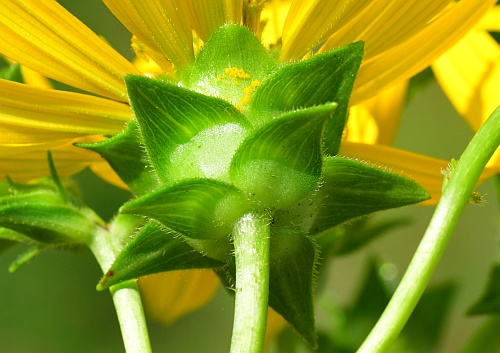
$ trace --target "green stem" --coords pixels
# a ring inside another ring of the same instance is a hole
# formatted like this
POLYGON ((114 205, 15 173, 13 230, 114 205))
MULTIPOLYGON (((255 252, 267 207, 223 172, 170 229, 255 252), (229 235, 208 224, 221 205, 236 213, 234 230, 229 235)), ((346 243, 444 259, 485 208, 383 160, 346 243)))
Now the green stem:
POLYGON ((263 349, 267 317, 269 286, 269 263, 270 229, 269 219, 259 214, 251 213, 242 217, 235 226, 233 234, 236 266, 235 309, 233 330, 230 353, 261 353, 263 349))
POLYGON ((407 321, 421 296, 449 240, 462 212, 465 207, 483 169, 491 156, 500 144, 500 109, 498 107, 473 138, 464 152, 445 189, 423 238, 401 282, 381 317, 359 349, 357 353, 377 353, 386 351, 390 345, 396 338, 407 321))
MULTIPOLYGON (((152 353, 147 327, 138 285, 135 281, 128 281, 111 287, 110 290, 119 322, 126 353, 152 353)), ((109 269, 120 249, 118 248, 115 233, 102 228, 93 238, 89 246, 104 273, 109 269)))

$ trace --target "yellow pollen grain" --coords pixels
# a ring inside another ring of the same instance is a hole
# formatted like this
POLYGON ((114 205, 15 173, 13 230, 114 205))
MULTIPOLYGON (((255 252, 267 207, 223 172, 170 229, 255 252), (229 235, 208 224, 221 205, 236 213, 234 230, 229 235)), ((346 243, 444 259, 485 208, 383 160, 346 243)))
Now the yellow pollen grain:
POLYGON ((260 85, 260 81, 258 80, 253 80, 250 85, 246 87, 242 90, 245 94, 245 96, 244 97, 239 99, 239 102, 245 104, 250 102, 251 95, 254 89, 258 87, 260 85))
POLYGON ((245 72, 244 69, 239 68, 235 67, 231 67, 233 68, 227 68, 225 69, 225 73, 229 76, 235 79, 238 78, 250 78, 250 75, 245 72))

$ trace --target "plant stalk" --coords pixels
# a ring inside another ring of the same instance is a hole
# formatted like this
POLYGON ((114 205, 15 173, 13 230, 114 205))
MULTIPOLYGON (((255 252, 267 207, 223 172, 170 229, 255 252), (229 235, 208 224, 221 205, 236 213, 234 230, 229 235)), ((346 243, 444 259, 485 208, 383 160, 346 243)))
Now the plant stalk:
MULTIPOLYGON (((147 326, 140 294, 137 283, 133 280, 110 287, 110 290, 117 315, 124 344, 126 353, 152 353, 147 326)), ((120 249, 117 249, 117 244, 114 234, 103 228, 94 235, 94 237, 89 246, 96 259, 104 273, 109 269, 120 249)))
POLYGON ((261 353, 263 349, 266 327, 269 289, 269 263, 270 229, 269 219, 259 214, 251 213, 242 217, 235 226, 233 231, 236 268, 235 309, 232 339, 230 353, 261 353))
POLYGON ((500 144, 500 106, 495 111, 483 125, 472 139, 461 157, 457 167, 452 173, 423 238, 414 255, 412 260, 397 289, 382 315, 358 351, 358 353, 380 353, 386 351, 399 334, 409 318, 418 301, 423 293, 442 255, 456 225, 480 176, 486 164, 500 144))

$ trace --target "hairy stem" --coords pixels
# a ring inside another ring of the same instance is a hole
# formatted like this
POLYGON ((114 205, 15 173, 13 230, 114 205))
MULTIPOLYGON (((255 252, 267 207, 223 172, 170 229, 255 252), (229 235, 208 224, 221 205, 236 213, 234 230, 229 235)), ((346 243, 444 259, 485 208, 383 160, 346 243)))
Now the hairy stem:
POLYGON ((373 329, 359 349, 357 353, 375 353, 384 352, 396 338, 407 321, 421 296, 443 252, 476 184, 481 173, 489 159, 500 144, 500 109, 498 107, 473 138, 461 157, 458 165, 451 175, 424 236, 401 282, 384 312, 373 329))
MULTIPOLYGON (((141 297, 136 281, 132 280, 110 287, 110 290, 120 326, 126 353, 152 353, 141 297)), ((119 251, 117 237, 112 228, 111 232, 105 229, 103 229, 95 235, 89 246, 104 273, 109 269, 119 251)), ((123 232, 122 226, 118 231, 123 232)), ((130 230, 129 235, 134 230, 130 230)))
POLYGON ((258 214, 251 213, 246 215, 235 225, 233 234, 235 251, 236 267, 235 308, 233 330, 230 353, 261 353, 263 349, 267 316, 269 285, 269 262, 270 230, 269 219, 258 214))

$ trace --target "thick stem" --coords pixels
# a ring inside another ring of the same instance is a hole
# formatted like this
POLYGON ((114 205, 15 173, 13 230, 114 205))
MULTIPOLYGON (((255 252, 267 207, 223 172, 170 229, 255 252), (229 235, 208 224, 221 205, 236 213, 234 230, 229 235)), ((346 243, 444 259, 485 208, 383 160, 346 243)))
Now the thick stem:
POLYGON ((446 187, 424 236, 401 282, 384 312, 367 338, 359 349, 357 353, 375 353, 384 352, 396 338, 407 321, 421 296, 449 240, 462 212, 465 207, 483 169, 491 156, 500 144, 500 109, 498 107, 473 138, 464 152, 446 187))
POLYGON ((263 349, 267 316, 269 285, 269 263, 270 229, 269 219, 259 214, 251 213, 242 217, 235 226, 233 232, 236 266, 235 309, 233 330, 230 353, 261 353, 263 349))
MULTIPOLYGON (((136 281, 128 281, 111 287, 110 290, 119 322, 126 353, 152 353, 147 327, 141 299, 138 287, 136 281)), ((104 273, 107 271, 113 262, 119 250, 117 247, 113 234, 103 229, 95 235, 89 246, 104 273)))

